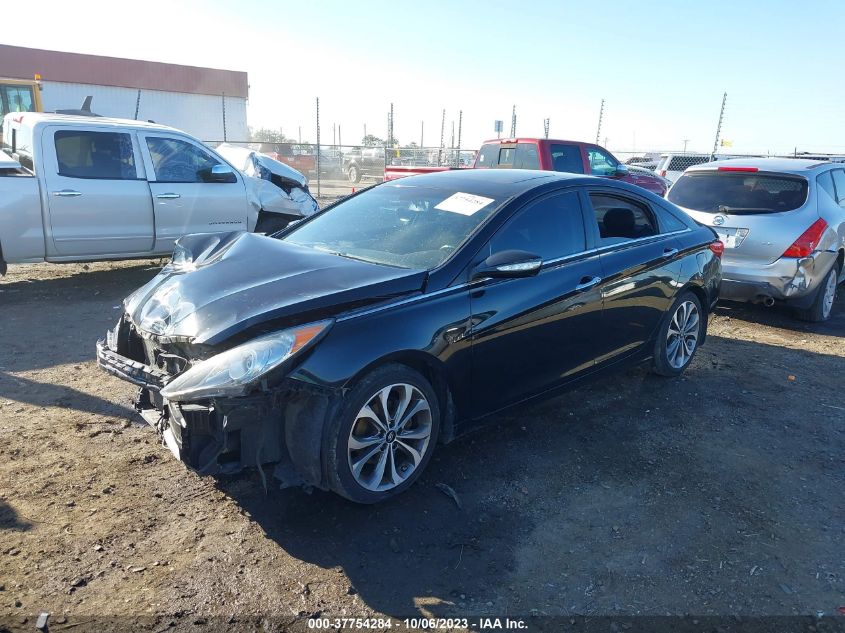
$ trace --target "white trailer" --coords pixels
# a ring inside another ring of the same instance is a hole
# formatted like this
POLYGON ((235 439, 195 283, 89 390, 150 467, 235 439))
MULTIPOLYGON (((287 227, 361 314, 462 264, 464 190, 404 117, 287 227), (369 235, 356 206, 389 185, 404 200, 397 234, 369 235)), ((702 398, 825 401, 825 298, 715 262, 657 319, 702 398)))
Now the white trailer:
POLYGON ((154 122, 179 129, 211 145, 226 141, 243 141, 249 139, 246 112, 249 85, 246 72, 188 66, 175 64, 28 48, 0 44, 0 77, 24 80, 39 79, 42 87, 41 94, 44 112, 79 110, 87 97, 92 96, 91 110, 105 117, 154 122))
POLYGON ((105 117, 151 121, 179 129, 206 142, 215 144, 226 141, 242 141, 249 138, 246 114, 246 98, 230 96, 181 93, 177 92, 60 82, 43 80, 41 93, 44 110, 48 112, 79 108, 87 96, 93 96, 91 107, 92 111, 105 117))

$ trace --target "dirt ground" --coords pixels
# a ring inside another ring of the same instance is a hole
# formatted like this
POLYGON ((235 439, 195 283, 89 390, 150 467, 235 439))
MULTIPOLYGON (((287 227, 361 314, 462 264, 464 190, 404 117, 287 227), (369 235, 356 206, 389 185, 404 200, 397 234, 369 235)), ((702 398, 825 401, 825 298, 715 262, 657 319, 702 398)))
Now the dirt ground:
POLYGON ((720 308, 712 320, 708 340, 683 378, 662 380, 640 368, 498 418, 487 430, 439 448, 422 480, 402 497, 375 507, 359 507, 329 493, 296 489, 263 491, 256 473, 225 480, 198 477, 175 460, 131 409, 132 386, 97 370, 93 343, 118 319, 121 299, 156 273, 156 261, 75 265, 12 266, 0 283, 0 625, 32 631, 39 611, 50 611, 52 631, 109 618, 148 630, 256 622, 279 631, 310 616, 503 615, 748 615, 835 614, 845 603, 845 292, 840 293, 833 320, 818 326, 793 321, 783 310, 736 306, 720 308), (445 483, 457 492, 461 508, 436 485, 445 483))

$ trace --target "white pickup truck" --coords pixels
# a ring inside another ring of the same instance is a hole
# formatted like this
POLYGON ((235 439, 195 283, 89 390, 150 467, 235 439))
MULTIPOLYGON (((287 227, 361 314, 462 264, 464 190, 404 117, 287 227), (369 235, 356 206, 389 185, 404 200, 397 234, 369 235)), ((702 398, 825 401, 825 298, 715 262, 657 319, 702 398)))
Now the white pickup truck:
POLYGON ((319 208, 307 189, 307 180, 292 168, 242 148, 221 147, 220 154, 176 129, 137 121, 37 113, 12 113, 3 118, 3 145, 0 149, 0 275, 5 274, 8 263, 57 262, 123 259, 171 254, 176 239, 187 234, 237 230, 272 232, 294 220, 314 213, 319 208), (222 158, 224 152, 238 167, 222 158))

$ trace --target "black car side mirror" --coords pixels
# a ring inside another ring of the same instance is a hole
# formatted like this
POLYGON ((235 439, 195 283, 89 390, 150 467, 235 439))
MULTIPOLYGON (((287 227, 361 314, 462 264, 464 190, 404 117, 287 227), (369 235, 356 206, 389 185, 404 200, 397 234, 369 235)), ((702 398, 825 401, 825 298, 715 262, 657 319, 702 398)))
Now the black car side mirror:
POLYGON ((614 176, 619 177, 623 177, 627 176, 630 172, 628 166, 622 164, 618 164, 615 169, 614 176))
POLYGON ((535 276, 542 266, 542 260, 539 256, 525 251, 515 250, 507 250, 495 253, 479 264, 473 271, 472 279, 493 278, 515 278, 535 276))

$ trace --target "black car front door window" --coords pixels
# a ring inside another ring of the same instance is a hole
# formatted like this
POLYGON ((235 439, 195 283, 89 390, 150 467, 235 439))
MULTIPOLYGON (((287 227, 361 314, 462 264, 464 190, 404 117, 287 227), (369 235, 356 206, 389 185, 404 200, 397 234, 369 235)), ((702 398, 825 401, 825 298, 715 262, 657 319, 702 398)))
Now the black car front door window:
POLYGON ((507 222, 488 243, 486 256, 506 250, 519 250, 529 252, 547 261, 573 254, 585 250, 585 240, 584 225, 576 192, 570 192, 560 195, 552 196, 530 204, 507 222))

